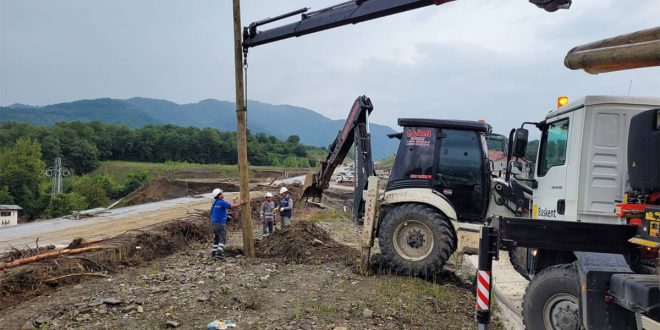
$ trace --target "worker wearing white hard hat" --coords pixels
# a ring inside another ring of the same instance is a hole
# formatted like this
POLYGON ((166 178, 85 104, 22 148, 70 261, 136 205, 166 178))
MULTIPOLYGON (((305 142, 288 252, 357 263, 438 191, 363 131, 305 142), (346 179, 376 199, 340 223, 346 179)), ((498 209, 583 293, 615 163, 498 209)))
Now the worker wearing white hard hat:
POLYGON ((210 193, 214 200, 211 210, 211 224, 214 234, 214 238, 212 252, 212 256, 219 259, 224 259, 224 248, 226 241, 227 209, 234 208, 247 203, 244 201, 237 203, 230 203, 225 201, 222 189, 216 188, 210 193))
POLYGON ((265 195, 265 199, 260 208, 260 219, 263 225, 262 237, 265 237, 273 233, 274 220, 275 216, 274 217, 275 202, 273 201, 273 197, 272 193, 268 192, 265 195))
POLYGON ((281 219, 281 224, 283 228, 288 226, 291 222, 293 205, 293 199, 290 193, 286 187, 282 187, 279 192, 282 198, 279 205, 279 212, 281 219))

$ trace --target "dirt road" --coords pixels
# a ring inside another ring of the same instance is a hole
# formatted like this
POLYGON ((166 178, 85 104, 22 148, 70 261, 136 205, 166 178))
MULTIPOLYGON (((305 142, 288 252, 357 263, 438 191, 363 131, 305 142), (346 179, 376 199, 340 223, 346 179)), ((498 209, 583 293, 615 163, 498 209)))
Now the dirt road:
MULTIPOLYGON (((88 218, 83 218, 76 220, 61 218, 35 222, 0 229, 0 254, 14 247, 21 249, 27 246, 34 247, 37 240, 40 246, 51 244, 68 244, 72 239, 81 237, 87 239, 112 237, 130 230, 143 228, 151 225, 176 219, 200 210, 207 210, 211 203, 210 195, 206 194, 132 206, 105 211, 88 218)), ((231 200, 238 193, 225 193, 227 200, 231 200)), ((252 192, 251 197, 261 196, 261 192, 252 192)))

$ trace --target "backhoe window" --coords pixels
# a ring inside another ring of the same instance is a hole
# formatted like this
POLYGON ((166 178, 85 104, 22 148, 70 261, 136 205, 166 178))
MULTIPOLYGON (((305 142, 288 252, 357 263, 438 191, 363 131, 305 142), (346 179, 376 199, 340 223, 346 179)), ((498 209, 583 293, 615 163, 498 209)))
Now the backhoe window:
POLYGON ((451 187, 458 185, 464 185, 472 187, 482 184, 482 149, 481 142, 478 135, 472 131, 453 130, 449 129, 443 129, 443 133, 446 135, 443 139, 440 151, 437 178, 442 186, 451 187))
POLYGON ((431 128, 411 127, 405 127, 396 157, 396 160, 391 174, 390 181, 415 179, 432 180, 432 175, 434 151, 436 138, 436 129, 431 128))
POLYGON ((541 148, 539 158, 538 176, 544 176, 551 167, 564 165, 566 160, 568 135, 569 129, 569 119, 565 119, 550 124, 545 128, 542 135, 541 148))

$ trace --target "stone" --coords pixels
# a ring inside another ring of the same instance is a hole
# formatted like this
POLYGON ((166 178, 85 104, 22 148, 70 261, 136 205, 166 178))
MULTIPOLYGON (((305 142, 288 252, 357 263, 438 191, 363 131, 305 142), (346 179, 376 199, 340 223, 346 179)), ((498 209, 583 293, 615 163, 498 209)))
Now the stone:
POLYGON ((89 313, 93 310, 92 309, 91 307, 85 307, 81 308, 77 311, 81 314, 89 313))
POLYGON ((259 277, 259 281, 264 282, 268 280, 270 276, 271 275, 267 274, 266 275, 259 277))
POLYGON ((138 313, 144 313, 144 310, 142 306, 137 306, 136 310, 137 310, 138 313))
POLYGON ((367 308, 366 307, 363 311, 362 315, 365 317, 369 318, 373 317, 373 311, 367 308))
POLYGON ((49 323, 51 322, 51 318, 50 318, 46 316, 39 316, 34 322, 38 325, 49 323))
POLYGON ((122 303, 122 301, 118 299, 111 297, 109 298, 107 298, 103 299, 103 303, 111 305, 117 305, 122 303))
POLYGON ((28 321, 19 329, 24 330, 30 330, 34 328, 34 324, 33 321, 28 321))
POLYGON ((124 313, 126 313, 134 310, 137 309, 137 304, 131 304, 122 308, 121 311, 124 313))
POLYGON ((89 307, 96 307, 104 304, 104 302, 102 301, 93 301, 95 302, 91 302, 86 305, 89 307))
POLYGON ((168 320, 165 324, 166 327, 171 328, 175 328, 180 326, 180 323, 176 321, 170 320, 168 320))
POLYGON ((208 301, 210 298, 206 295, 201 295, 197 297, 197 300, 203 302, 208 301))
POLYGON ((136 297, 132 299, 132 302, 139 305, 143 305, 144 301, 144 299, 139 297, 136 297))
POLYGON ((334 327, 333 330, 348 330, 347 327, 334 327))

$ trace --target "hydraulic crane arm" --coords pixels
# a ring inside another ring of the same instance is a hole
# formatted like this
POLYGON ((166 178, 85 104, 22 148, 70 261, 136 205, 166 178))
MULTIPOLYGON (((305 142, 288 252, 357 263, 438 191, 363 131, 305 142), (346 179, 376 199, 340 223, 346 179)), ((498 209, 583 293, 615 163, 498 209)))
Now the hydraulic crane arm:
POLYGON ((343 127, 330 147, 330 151, 326 159, 322 161, 318 173, 309 173, 306 178, 303 188, 302 199, 321 199, 323 191, 328 188, 332 176, 337 166, 342 163, 352 146, 355 145, 355 155, 356 159, 355 166, 357 172, 356 179, 356 186, 353 207, 353 212, 356 219, 361 218, 363 211, 363 204, 362 191, 366 190, 368 177, 375 174, 374 166, 371 153, 371 144, 370 135, 368 131, 368 117, 373 109, 370 99, 365 96, 360 96, 355 101, 343 127))
POLYGON ((309 8, 300 9, 289 13, 255 22, 244 28, 243 45, 244 49, 292 37, 296 37, 349 24, 355 24, 365 21, 411 10, 435 4, 440 5, 454 0, 352 0, 316 11, 309 12, 309 8), (259 26, 293 16, 301 13, 301 17, 299 21, 263 31, 256 31, 259 26))
MULTIPOLYGON (((243 45, 244 49, 280 40, 309 34, 349 24, 354 24, 432 5, 440 5, 455 0, 353 0, 345 2, 316 11, 309 11, 310 8, 304 8, 271 18, 267 18, 253 23, 243 29, 243 45), (261 31, 256 30, 260 26, 280 20, 300 14, 300 20, 296 22, 261 31)), ((570 8, 571 0, 529 0, 529 2, 547 11, 553 11, 570 8)))

